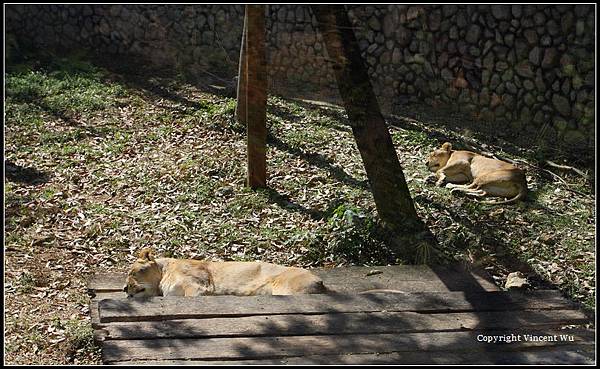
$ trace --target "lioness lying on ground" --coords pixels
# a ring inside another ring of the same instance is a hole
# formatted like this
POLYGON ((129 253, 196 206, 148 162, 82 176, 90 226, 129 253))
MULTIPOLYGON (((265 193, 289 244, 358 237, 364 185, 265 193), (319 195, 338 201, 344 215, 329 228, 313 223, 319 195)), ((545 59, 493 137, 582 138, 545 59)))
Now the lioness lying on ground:
POLYGON ((487 204, 508 204, 524 198, 527 193, 527 184, 525 174, 522 170, 513 165, 500 160, 486 157, 470 151, 453 151, 450 143, 446 142, 441 148, 433 151, 427 159, 427 165, 430 171, 435 172, 436 186, 441 186, 445 183, 449 182, 445 187, 452 188, 452 192, 459 191, 475 197, 490 196, 511 197, 505 201, 481 201, 487 204), (467 185, 457 185, 457 183, 471 183, 467 185))
POLYGON ((224 295, 236 295, 240 296, 255 295, 280 295, 322 293, 328 292, 321 279, 307 270, 293 267, 288 267, 262 262, 215 262, 186 259, 162 258, 155 258, 151 249, 145 248, 140 251, 138 258, 129 271, 124 289, 130 297, 224 295))

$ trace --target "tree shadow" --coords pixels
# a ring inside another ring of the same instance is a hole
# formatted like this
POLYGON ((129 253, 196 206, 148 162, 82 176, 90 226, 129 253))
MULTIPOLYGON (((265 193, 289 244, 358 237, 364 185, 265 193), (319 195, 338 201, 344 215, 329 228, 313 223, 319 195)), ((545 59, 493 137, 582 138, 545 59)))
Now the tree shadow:
POLYGON ((267 134, 267 143, 272 145, 278 149, 298 157, 304 160, 308 163, 314 166, 327 171, 337 180, 347 185, 364 190, 370 190, 368 180, 358 180, 344 171, 341 167, 335 166, 333 160, 330 159, 323 155, 318 153, 308 152, 296 147, 294 147, 271 134, 267 134))
POLYGON ((191 100, 176 91, 181 87, 181 82, 189 83, 200 91, 226 98, 236 97, 237 78, 222 78, 207 72, 203 73, 200 71, 198 76, 193 77, 177 75, 173 68, 157 66, 142 57, 126 56, 119 56, 121 63, 115 63, 111 58, 100 55, 92 55, 91 62, 109 72, 111 80, 118 82, 129 88, 140 90, 158 99, 165 99, 189 109, 206 110, 206 105, 201 102, 191 100))
POLYGON ((13 182, 18 183, 29 185, 37 185, 45 183, 49 181, 50 177, 48 173, 38 170, 34 168, 24 167, 16 164, 10 161, 5 159, 4 166, 6 179, 13 182))
POLYGON ((326 212, 324 211, 312 208, 307 208, 293 201, 288 195, 282 194, 275 189, 271 188, 262 189, 262 191, 268 195, 268 200, 272 203, 276 204, 283 209, 290 211, 298 212, 308 216, 314 220, 320 220, 326 218, 326 212))
MULTIPOLYGON (((48 114, 54 118, 62 121, 68 126, 77 128, 77 139, 104 137, 111 132, 111 129, 107 127, 98 127, 89 125, 84 121, 79 119, 78 114, 61 110, 54 107, 44 102, 42 96, 37 94, 29 97, 21 97, 17 96, 13 98, 15 102, 26 103, 35 106, 42 111, 48 114)), ((58 134, 46 139, 46 143, 50 143, 54 141, 61 142, 72 139, 70 136, 70 132, 64 132, 64 134, 58 134)))
MULTIPOLYGON (((288 103, 297 105, 306 110, 318 111, 319 116, 329 118, 326 124, 323 124, 319 121, 315 121, 315 125, 320 125, 326 128, 332 128, 339 131, 351 133, 351 127, 349 124, 348 119, 342 106, 336 105, 325 105, 317 102, 301 99, 277 96, 288 103)), ((298 122, 304 118, 298 115, 297 113, 281 105, 275 105, 269 104, 267 107, 267 111, 287 121, 298 122)))
MULTIPOLYGON (((454 221, 474 235, 479 235, 478 246, 485 245, 483 252, 493 252, 497 263, 508 268, 512 271, 519 271, 526 274, 531 288, 538 289, 558 289, 557 285, 548 281, 538 273, 529 261, 524 261, 519 252, 505 235, 529 233, 528 224, 517 224, 513 222, 508 222, 501 216, 491 216, 487 214, 480 218, 474 217, 468 212, 457 211, 456 207, 449 207, 420 195, 415 201, 421 205, 436 209, 440 212, 447 212, 454 221)), ((523 202, 526 208, 533 209, 543 214, 539 216, 552 217, 556 212, 536 201, 536 196, 530 192, 523 202)), ((447 248, 451 248, 455 251, 465 250, 470 246, 465 242, 458 240, 444 246, 447 248)), ((470 199, 456 200, 461 201, 474 201, 470 199)))

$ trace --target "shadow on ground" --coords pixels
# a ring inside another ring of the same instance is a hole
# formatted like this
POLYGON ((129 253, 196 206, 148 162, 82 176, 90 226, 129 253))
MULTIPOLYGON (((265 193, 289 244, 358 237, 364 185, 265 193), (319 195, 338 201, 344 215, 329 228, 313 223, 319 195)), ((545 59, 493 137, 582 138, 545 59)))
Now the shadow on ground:
POLYGON ((48 182, 50 176, 48 173, 40 171, 34 168, 24 167, 11 162, 12 161, 5 160, 4 164, 5 174, 6 179, 13 182, 20 183, 28 185, 33 185, 42 184, 48 182))

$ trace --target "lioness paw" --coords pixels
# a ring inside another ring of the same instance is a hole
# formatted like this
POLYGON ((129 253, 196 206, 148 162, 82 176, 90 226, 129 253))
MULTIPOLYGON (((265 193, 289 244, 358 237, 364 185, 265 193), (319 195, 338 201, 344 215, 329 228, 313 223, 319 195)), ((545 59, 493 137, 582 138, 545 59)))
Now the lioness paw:
POLYGON ((425 183, 430 184, 434 184, 436 181, 436 175, 434 174, 429 174, 424 180, 425 183))
POLYGON ((454 188, 449 192, 454 196, 463 197, 465 194, 465 192, 460 190, 459 188, 454 188))

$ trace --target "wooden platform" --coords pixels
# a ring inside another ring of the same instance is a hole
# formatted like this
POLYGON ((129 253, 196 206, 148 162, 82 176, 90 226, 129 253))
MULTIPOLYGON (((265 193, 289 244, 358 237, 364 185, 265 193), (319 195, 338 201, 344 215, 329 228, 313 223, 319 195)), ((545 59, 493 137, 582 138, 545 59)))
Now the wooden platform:
POLYGON ((268 296, 206 296, 194 298, 174 297, 157 297, 149 299, 127 299, 122 291, 125 273, 99 274, 90 280, 91 312, 96 339, 101 343, 103 363, 124 365, 149 364, 169 365, 228 364, 536 364, 594 364, 595 331, 583 327, 590 319, 556 291, 514 292, 500 291, 480 273, 467 272, 460 267, 391 266, 387 267, 354 267, 314 270, 335 293, 326 295, 268 296), (374 288, 400 290, 405 293, 357 293, 374 288), (511 337, 513 342, 485 342, 494 338, 505 341, 511 337))

